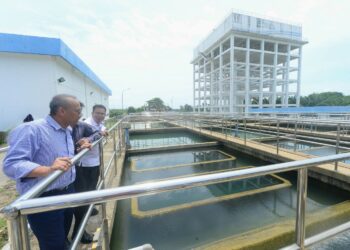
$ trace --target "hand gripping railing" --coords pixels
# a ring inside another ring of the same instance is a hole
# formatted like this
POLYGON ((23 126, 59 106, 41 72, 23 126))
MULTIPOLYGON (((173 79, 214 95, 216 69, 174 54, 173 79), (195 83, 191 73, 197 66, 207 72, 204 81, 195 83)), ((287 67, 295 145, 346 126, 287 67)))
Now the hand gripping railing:
MULTIPOLYGON (((222 182, 230 180, 238 180, 294 170, 298 170, 298 180, 296 228, 296 244, 290 247, 294 249, 303 249, 307 246, 315 243, 315 240, 305 239, 305 217, 307 184, 307 169, 320 164, 333 162, 350 158, 350 152, 342 154, 282 163, 259 167, 224 172, 184 178, 146 183, 128 186, 107 189, 59 196, 17 200, 8 206, 3 210, 11 219, 11 215, 17 216, 19 212, 23 215, 55 210, 70 207, 74 207, 96 203, 104 203, 108 201, 119 200, 167 191, 206 185, 215 182, 222 182)), ((332 236, 328 233, 318 235, 317 241, 332 236)), ((350 229, 350 223, 347 224, 346 229, 350 229)))
MULTIPOLYGON (((14 201, 9 205, 3 208, 0 212, 4 213, 8 220, 8 228, 10 239, 11 249, 19 250, 23 249, 27 250, 30 249, 26 217, 22 212, 16 208, 16 204, 20 204, 21 202, 31 200, 37 197, 45 191, 47 187, 64 173, 62 170, 56 170, 34 186, 27 192, 14 201)), ((98 190, 104 187, 104 180, 113 162, 116 168, 117 156, 117 148, 119 152, 124 145, 121 135, 121 127, 120 125, 124 119, 122 119, 116 123, 107 131, 113 134, 113 153, 106 169, 104 169, 103 156, 103 142, 106 137, 102 137, 98 140, 92 143, 92 147, 99 146, 100 148, 101 171, 100 180, 97 188, 98 190), (116 135, 117 137, 116 130, 119 138, 118 141, 119 145, 117 146, 116 135)), ((78 232, 73 241, 71 249, 75 249, 82 236, 89 217, 93 208, 93 204, 91 204, 79 228, 78 232)), ((89 152, 89 149, 84 149, 71 159, 72 165, 75 165, 83 156, 89 152)), ((105 204, 103 204, 103 214, 105 217, 105 204)), ((103 224, 105 225, 106 218, 103 218, 103 224)), ((7 147, 2 150, 7 151, 9 147, 7 147)), ((58 199, 56 195, 53 199, 58 199)), ((106 238, 104 242, 108 241, 106 238)), ((70 207, 68 203, 67 207, 70 207)), ((56 211, 56 208, 52 209, 56 211)))

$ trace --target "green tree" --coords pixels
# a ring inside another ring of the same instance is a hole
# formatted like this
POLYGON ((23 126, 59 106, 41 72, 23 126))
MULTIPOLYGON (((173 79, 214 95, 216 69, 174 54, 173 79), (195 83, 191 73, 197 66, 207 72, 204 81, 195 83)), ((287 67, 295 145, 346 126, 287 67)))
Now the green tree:
POLYGON ((132 106, 130 106, 129 108, 128 106, 127 112, 128 114, 132 113, 136 113, 136 109, 132 106))
POLYGON ((344 94, 340 92, 325 92, 321 93, 314 93, 307 96, 301 97, 300 102, 301 106, 345 106, 350 105, 350 96, 344 96, 344 94))
POLYGON ((123 110, 119 109, 110 109, 109 112, 109 116, 111 117, 115 117, 119 116, 123 114, 123 110))
POLYGON ((166 110, 166 106, 164 104, 163 100, 158 97, 156 97, 152 99, 147 101, 147 103, 149 111, 162 111, 166 110))

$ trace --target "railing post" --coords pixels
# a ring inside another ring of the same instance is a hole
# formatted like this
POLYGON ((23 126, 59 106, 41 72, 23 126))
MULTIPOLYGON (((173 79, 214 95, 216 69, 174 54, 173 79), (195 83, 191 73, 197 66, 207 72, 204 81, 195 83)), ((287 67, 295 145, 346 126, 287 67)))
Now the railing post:
POLYGON ((114 161, 115 171, 115 175, 117 175, 117 151, 116 136, 116 132, 117 128, 116 127, 113 131, 113 145, 114 161))
POLYGON ((306 209, 307 187, 307 182, 308 174, 307 169, 308 168, 298 169, 297 195, 297 206, 296 227, 296 242, 300 249, 304 249, 306 247, 304 246, 305 240, 305 219, 306 209))
MULTIPOLYGON (((339 148, 340 136, 340 123, 338 123, 337 126, 337 130, 336 145, 336 154, 340 153, 339 152, 339 148)), ((335 161, 335 171, 338 171, 338 161, 335 161)))
MULTIPOLYGON (((109 240, 108 225, 106 207, 106 202, 105 202, 101 204, 102 212, 102 225, 103 231, 104 245, 104 249, 109 250, 109 240)), ((102 184, 101 190, 102 189, 106 188, 105 187, 104 164, 104 159, 103 144, 102 139, 100 143, 99 142, 100 156, 100 176, 102 184)))
POLYGON ((297 145, 296 147, 297 143, 297 129, 298 123, 299 122, 295 121, 294 134, 294 152, 296 151, 297 145))
POLYGON ((21 231, 21 238, 24 250, 30 250, 30 244, 28 228, 27 217, 28 216, 22 215, 19 216, 21 231))
POLYGON ((244 142, 246 146, 246 138, 247 140, 246 135, 246 118, 244 118, 244 142))
POLYGON ((277 120, 277 147, 276 145, 277 152, 277 156, 279 153, 279 120, 277 120))
POLYGON ((14 216, 9 218, 7 222, 7 229, 9 234, 10 244, 11 250, 24 250, 24 248, 22 244, 22 235, 21 228, 22 230, 20 218, 19 212, 18 214, 14 216))

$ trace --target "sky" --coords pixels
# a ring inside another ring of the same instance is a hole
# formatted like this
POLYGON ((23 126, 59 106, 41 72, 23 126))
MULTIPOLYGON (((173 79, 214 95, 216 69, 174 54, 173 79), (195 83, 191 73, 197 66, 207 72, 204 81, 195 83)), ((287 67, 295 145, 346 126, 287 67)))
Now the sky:
POLYGON ((86 63, 114 93, 110 98, 110 108, 120 108, 122 92, 124 92, 124 107, 130 106, 139 107, 152 97, 160 97, 168 105, 176 109, 181 105, 193 103, 193 77, 191 61, 194 49, 204 37, 208 35, 232 10, 248 12, 301 24, 303 29, 303 37, 309 42, 303 49, 301 80, 301 95, 307 95, 315 92, 338 91, 350 96, 350 30, 348 26, 350 22, 350 1, 342 0, 232 0, 94 0, 33 0, 29 1, 11 0, 0 0, 0 32, 60 38, 86 63))

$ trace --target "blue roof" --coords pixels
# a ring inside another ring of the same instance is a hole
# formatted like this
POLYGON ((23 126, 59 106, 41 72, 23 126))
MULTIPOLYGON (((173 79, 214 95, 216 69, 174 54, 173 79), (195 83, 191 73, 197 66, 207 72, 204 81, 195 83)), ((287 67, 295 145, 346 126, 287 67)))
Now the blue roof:
POLYGON ((254 113, 350 113, 350 106, 315 106, 311 107, 301 107, 281 108, 251 108, 250 107, 249 112, 254 113))
POLYGON ((62 40, 54 38, 31 36, 1 33, 0 34, 0 52, 22 53, 27 54, 35 54, 44 55, 59 56, 65 60, 93 82, 104 91, 111 96, 112 92, 95 74, 62 40))

